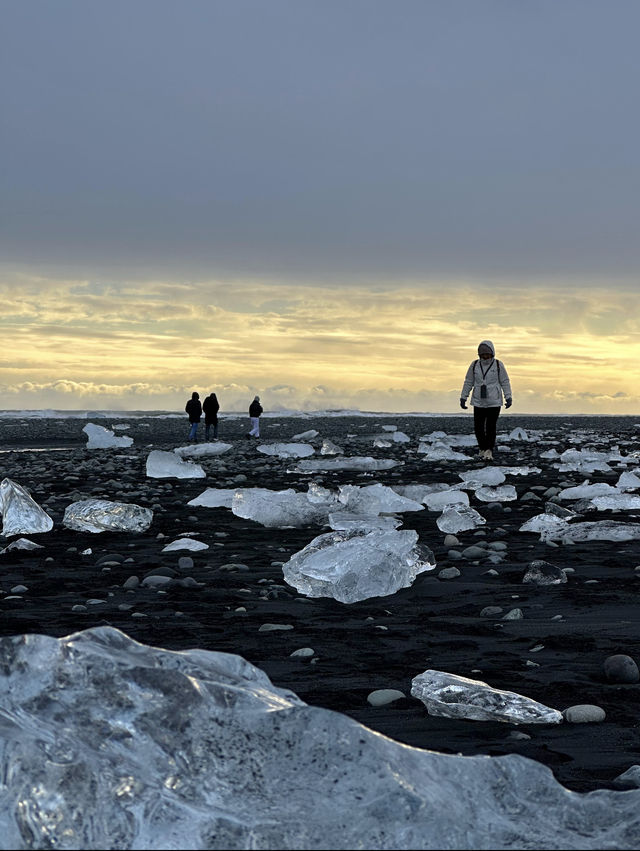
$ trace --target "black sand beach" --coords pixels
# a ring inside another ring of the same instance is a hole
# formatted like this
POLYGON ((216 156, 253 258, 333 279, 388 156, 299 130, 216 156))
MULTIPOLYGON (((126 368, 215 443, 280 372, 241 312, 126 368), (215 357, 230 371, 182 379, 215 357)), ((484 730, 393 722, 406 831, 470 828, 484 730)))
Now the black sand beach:
MULTIPOLYGON (((503 562, 451 560, 435 521, 439 512, 404 513, 402 529, 415 529, 437 558, 437 570, 420 575, 412 586, 393 595, 348 605, 329 599, 307 599, 284 582, 280 565, 327 528, 269 529, 228 511, 186 505, 207 487, 258 487, 305 490, 311 480, 332 488, 345 483, 400 485, 458 481, 458 471, 484 466, 478 461, 429 462, 416 452, 418 436, 434 431, 470 434, 471 416, 428 418, 394 417, 264 418, 261 442, 287 441, 310 428, 344 448, 346 454, 400 459, 404 465, 382 472, 287 473, 295 462, 261 455, 246 437, 246 419, 221 419, 219 438, 235 445, 224 455, 196 460, 207 470, 207 479, 149 479, 144 472, 148 451, 186 445, 187 423, 183 418, 93 419, 0 418, 0 474, 24 486, 56 522, 52 533, 27 536, 45 549, 0 554, 0 634, 38 633, 59 636, 98 625, 112 625, 141 642, 171 649, 202 648, 238 654, 263 669, 277 686, 291 689, 307 703, 339 711, 396 740, 417 747, 467 755, 517 753, 546 764, 563 785, 578 792, 611 787, 614 779, 640 760, 638 705, 640 685, 610 684, 604 675, 603 661, 619 652, 640 660, 640 621, 637 615, 640 543, 589 542, 556 547, 540 542, 539 535, 517 531, 524 521, 543 510, 541 495, 548 487, 583 483, 585 474, 559 471, 538 455, 549 447, 607 449, 617 444, 625 455, 639 448, 640 432, 633 417, 531 417, 503 414, 498 429, 504 434, 517 427, 544 432, 540 442, 511 442, 495 454, 495 465, 537 465, 543 472, 509 478, 520 498, 500 508, 470 501, 487 518, 486 536, 460 532, 461 549, 482 538, 507 543, 503 562), (520 693, 560 710, 575 704, 596 704, 607 712, 603 723, 517 726, 432 717, 410 694, 411 679, 429 667, 469 677, 520 693), (154 524, 145 533, 80 533, 61 526, 63 511, 70 502, 92 496, 136 503, 154 509, 154 524), (125 422, 135 445, 126 449, 88 450, 82 428, 89 420, 108 427, 125 422), (566 585, 541 587, 521 582, 528 565, 537 558, 573 570, 566 585), (163 567, 173 571, 176 582, 162 588, 122 588, 129 576, 143 577, 163 567), (160 552, 166 543, 192 532, 211 547, 204 552, 160 552), (411 442, 377 450, 371 439, 390 423, 411 437, 411 442), (367 704, 367 694, 382 688, 399 689, 408 697, 377 709, 367 704), (438 579, 438 570, 455 565, 462 574, 452 579, 438 579), (302 647, 314 648, 312 661, 289 655, 302 647), (265 623, 291 625, 294 629, 258 632, 265 623), (503 615, 517 606, 524 613, 521 620, 503 620, 503 615), (487 606, 502 607, 500 615, 480 616, 487 606), (191 556, 194 566, 180 569, 178 559, 191 556), (200 584, 180 583, 188 576, 200 584)), ((622 468, 589 476, 589 481, 616 483, 622 468)), ((640 522, 633 511, 623 511, 614 518, 640 522)))

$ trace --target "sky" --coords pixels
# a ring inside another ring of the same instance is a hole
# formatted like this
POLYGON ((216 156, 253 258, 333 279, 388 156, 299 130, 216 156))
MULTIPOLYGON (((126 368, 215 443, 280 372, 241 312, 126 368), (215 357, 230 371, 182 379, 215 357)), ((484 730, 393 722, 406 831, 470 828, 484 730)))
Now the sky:
POLYGON ((343 408, 395 412, 456 412, 464 375, 482 339, 491 339, 512 380, 515 413, 640 413, 640 112, 638 108, 640 6, 637 0, 82 0, 3 0, 0 45, 0 409, 181 409, 193 390, 218 393, 222 411, 244 410, 257 392, 266 410, 343 408))

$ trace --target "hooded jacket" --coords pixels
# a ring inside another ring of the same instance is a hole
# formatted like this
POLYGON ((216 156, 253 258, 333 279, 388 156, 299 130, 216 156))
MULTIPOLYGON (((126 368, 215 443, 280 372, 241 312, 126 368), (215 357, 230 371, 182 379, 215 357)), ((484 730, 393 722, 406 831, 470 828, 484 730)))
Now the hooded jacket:
POLYGON ((259 418, 263 412, 263 409, 257 397, 251 404, 249 408, 249 416, 255 418, 259 418))
POLYGON ((194 392, 191 399, 186 403, 185 410, 189 417, 189 423, 199 423, 201 419, 202 407, 198 394, 194 392))
POLYGON ((212 393, 206 397, 202 406, 202 410, 205 415, 205 424, 213 424, 217 422, 217 415, 220 407, 215 393, 212 393))
POLYGON ((503 393, 505 399, 512 398, 511 387, 507 371, 503 363, 495 359, 495 348, 492 342, 485 339, 480 345, 488 346, 494 355, 491 361, 483 363, 482 359, 478 358, 469 365, 461 393, 461 399, 466 400, 469 392, 473 390, 471 398, 471 405, 475 407, 500 407, 503 402, 503 393), (486 385, 486 397, 482 399, 480 387, 486 385))

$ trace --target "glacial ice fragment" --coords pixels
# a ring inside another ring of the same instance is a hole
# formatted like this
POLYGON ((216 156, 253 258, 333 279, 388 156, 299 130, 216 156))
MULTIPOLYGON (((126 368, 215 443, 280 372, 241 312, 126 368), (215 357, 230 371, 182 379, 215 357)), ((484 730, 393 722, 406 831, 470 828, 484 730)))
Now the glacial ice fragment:
POLYGON ((291 489, 276 491, 263 488, 245 488, 235 492, 231 507, 233 513, 238 516, 255 521, 266 527, 273 527, 319 525, 326 523, 329 511, 337 506, 335 498, 326 503, 309 500, 308 495, 291 489))
POLYGON ((410 586, 418 574, 436 568, 433 552, 418 543, 418 535, 414 530, 398 531, 377 530, 364 533, 358 530, 340 532, 336 531, 318 536, 283 565, 284 581, 309 597, 331 597, 343 603, 352 603, 373 597, 391 595, 401 588, 410 586))
POLYGON ((505 480, 505 475, 500 467, 490 466, 479 469, 466 471, 458 474, 463 483, 461 487, 475 490, 480 487, 489 486, 497 486, 503 484, 505 480))
POLYGON ((33 634, 0 638, 0 702, 3 708, 3 746, 0 750, 0 831, 4 848, 143 848, 186 849, 270 848, 319 850, 326 848, 497 848, 636 849, 640 790, 579 795, 564 789, 546 766, 519 755, 464 757, 413 748, 377 734, 341 713, 307 705, 293 693, 273 685, 264 673, 237 655, 205 650, 170 651, 139 644, 111 627, 99 627, 62 638, 33 634))
POLYGON ((180 538, 175 540, 163 547, 162 552, 168 552, 184 550, 193 551, 200 551, 209 549, 209 545, 198 540, 186 537, 187 538, 180 538))
POLYGON ((517 493, 516 488, 512 485, 504 485, 496 487, 485 486, 478 488, 475 492, 475 497, 481 501, 486 502, 504 502, 517 500, 517 493))
POLYGON ((361 514, 350 512, 333 512, 328 515, 328 523, 331 529, 338 531, 342 531, 359 530, 368 532, 377 529, 384 529, 391 530, 396 529, 402 524, 401 520, 388 515, 384 516, 373 514, 361 514))
POLYGON ((124 531, 141 532, 146 530, 151 525, 153 518, 153 511, 133 503, 125 503, 99 499, 88 499, 72 503, 66 507, 63 519, 63 525, 73 530, 100 533, 106 531, 124 531))
POLYGON ((619 493, 614 495, 595 496, 591 499, 591 503, 598 511, 611 510, 623 510, 636 509, 640 508, 640 495, 625 493, 619 493))
POLYGON ((338 500, 347 511, 365 514, 389 514, 418 511, 424 511, 424 506, 420 503, 400 495, 391 488, 380 483, 363 487, 352 485, 344 485, 339 487, 338 500))
POLYGON ((377 459, 367 456, 346 456, 341 458, 311 459, 301 459, 294 469, 294 472, 306 472, 340 470, 371 471, 386 470, 398 466, 401 462, 390 459, 377 459))
POLYGON ((640 540, 640 525, 609 520, 603 521, 572 523, 563 531, 562 539, 575 542, 584 541, 610 541, 621 542, 633 540, 640 540))
POLYGON ((418 447, 417 452, 424 455, 426 460, 435 461, 453 461, 458 460, 470 462, 471 458, 464 454, 456 451, 447 444, 437 441, 432 444, 421 443, 418 447))
POLYGON ((563 717, 561 712, 517 693, 496 689, 484 682, 436 670, 428 670, 412 679, 411 695, 424 703, 429 714, 445 717, 485 721, 497 721, 515 724, 557 724, 562 722, 563 717))
POLYGON ((309 457, 315 453, 314 447, 308 444, 302 443, 276 443, 272 444, 265 444, 259 445, 255 448, 264 455, 275 456, 282 458, 298 458, 309 457))
POLYGON ((53 527, 53 520, 32 498, 25 488, 9 478, 4 478, 0 484, 0 509, 3 518, 2 535, 6 537, 19 534, 33 534, 49 532, 53 527))
POLYGON ((621 474, 615 486, 618 490, 625 491, 632 491, 640 488, 640 478, 634 471, 623 471, 621 474))
POLYGON ((231 508, 234 495, 237 489, 208 488, 202 493, 187 503, 187 505, 209 507, 220 507, 231 508))
POLYGON ((25 538, 18 538, 10 543, 8 546, 0 550, 0 554, 11 552, 17 550, 22 550, 26 551, 43 548, 43 546, 35 543, 25 538))
POLYGON ((332 455, 338 455, 343 454, 344 450, 338 446, 330 440, 325 438, 323 441, 320 451, 321 456, 332 455))
POLYGON ((217 442, 208 442, 189 446, 177 447, 172 451, 183 459, 190 459, 197 458, 220 455, 226 452, 232 448, 232 443, 217 442))
POLYGON ((293 441, 299 440, 303 441, 313 439, 319 435, 318 431, 314 429, 311 429, 295 435, 293 437, 293 441))
POLYGON ((82 430, 87 435, 88 439, 86 449, 98 449, 120 447, 130 447, 133 443, 133 438, 126 436, 116 436, 113 431, 98 425, 89 422, 82 430))
POLYGON ((468 506, 460 505, 455 505, 447 507, 443 512, 436 520, 436 524, 441 532, 448 534, 455 534, 477 528, 482 525, 486 525, 486 519, 474 509, 468 506))
POLYGON ((597 496, 614 496, 619 492, 612 486, 604 482, 592 484, 586 482, 581 485, 565 488, 558 493, 557 498, 563 500, 591 499, 597 496))
POLYGON ((425 494, 423 501, 429 511, 441 511, 445 509, 449 506, 469 506, 469 497, 464 491, 456 489, 448 489, 435 492, 429 494, 425 494))
POLYGON ((183 460, 173 452, 169 452, 160 450, 152 450, 147 457, 146 466, 146 473, 148 477, 157 478, 203 478, 207 476, 202 466, 183 460))

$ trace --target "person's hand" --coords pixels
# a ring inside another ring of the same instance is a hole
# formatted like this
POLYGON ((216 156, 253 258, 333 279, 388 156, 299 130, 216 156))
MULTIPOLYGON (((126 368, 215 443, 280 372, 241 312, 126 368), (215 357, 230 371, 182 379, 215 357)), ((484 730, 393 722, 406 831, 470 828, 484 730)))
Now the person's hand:
POLYGON ((465 399, 461 398, 460 401, 460 406, 461 408, 466 410, 467 409, 467 405, 465 399))
POLYGON ((511 407, 512 405, 512 398, 507 398, 505 401, 505 406, 507 409, 511 407))

